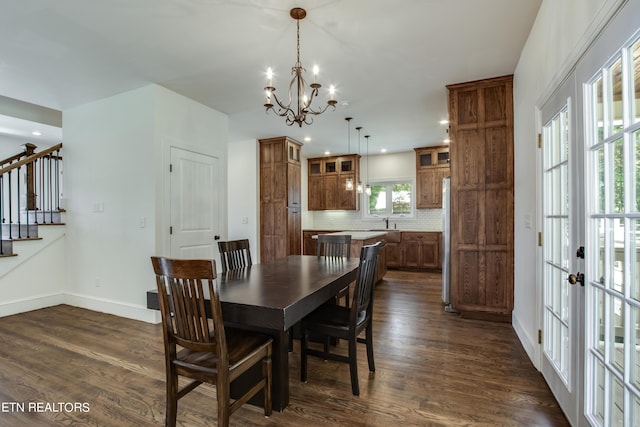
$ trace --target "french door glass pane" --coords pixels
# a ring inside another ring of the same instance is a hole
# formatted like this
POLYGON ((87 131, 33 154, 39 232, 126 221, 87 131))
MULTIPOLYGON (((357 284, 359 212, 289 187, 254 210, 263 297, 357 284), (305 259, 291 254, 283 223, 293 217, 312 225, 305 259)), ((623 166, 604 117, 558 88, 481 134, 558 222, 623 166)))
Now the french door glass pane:
POLYGON ((598 288, 594 288, 595 296, 595 302, 597 305, 595 313, 597 317, 594 330, 596 336, 593 343, 596 343, 595 350, 599 353, 604 357, 604 350, 605 328, 605 311, 604 292, 598 288))
POLYGON ((604 364, 599 360, 595 358, 595 368, 594 401, 594 415, 598 421, 598 425, 604 425, 604 411, 605 389, 605 375, 604 364))
POLYGON ((596 175, 597 181, 596 206, 596 212, 600 213, 604 213, 605 209, 605 199, 604 195, 605 189, 605 163, 604 146, 600 146, 602 147, 597 148, 595 154, 594 152, 596 163, 596 175))
POLYGON ((618 426, 622 427, 624 420, 624 389, 622 385, 618 379, 614 377, 612 384, 613 399, 611 413, 611 426, 618 426))
POLYGON ((612 331, 610 331, 610 340, 612 359, 617 368, 623 373, 624 367, 624 349, 625 345, 624 340, 624 303, 621 299, 613 297, 611 300, 611 313, 613 317, 612 331))
POLYGON ((600 76, 593 85, 593 95, 595 103, 594 108, 594 127, 595 125, 594 134, 596 143, 604 140, 604 122, 603 99, 603 80, 600 76))
POLYGON ((596 255, 597 261, 595 266, 596 270, 596 274, 593 280, 604 285, 605 281, 604 279, 605 257, 605 221, 602 217, 594 221, 597 232, 596 239, 597 237, 597 253, 596 255))
POLYGON ((631 268, 631 277, 633 278, 632 283, 631 297, 637 301, 640 301, 640 220, 635 220, 631 220, 631 234, 630 239, 631 247, 630 254, 632 259, 629 264, 629 268, 631 268))
POLYGON ((620 132, 623 128, 623 102, 624 100, 622 80, 622 59, 620 58, 609 68, 610 84, 610 89, 611 93, 609 106, 610 110, 610 135, 620 132))
POLYGON ((613 289, 621 293, 624 293, 625 254, 624 252, 625 244, 624 238, 625 236, 624 219, 615 218, 612 222, 613 223, 612 232, 614 250, 612 266, 613 270, 611 275, 612 279, 612 285, 613 289))
MULTIPOLYGON (((636 183, 635 184, 635 192, 631 194, 635 194, 635 205, 632 209, 636 211, 636 212, 640 212, 640 131, 636 131, 636 132, 632 134, 633 148, 635 155, 631 157, 636 161, 634 163, 635 167, 633 171, 635 178, 632 182, 636 183)), ((640 90, 640 86, 638 89, 640 90)))
POLYGON ((636 122, 640 121, 640 41, 637 41, 631 48, 632 67, 633 73, 632 77, 633 87, 632 93, 634 94, 633 107, 633 121, 636 122))
POLYGON ((614 186, 613 197, 613 212, 620 213, 624 213, 624 187, 625 179, 624 172, 625 174, 624 165, 624 144, 622 139, 619 139, 613 142, 613 174, 614 172, 613 181, 614 186))
MULTIPOLYGON (((632 342, 630 344, 632 349, 635 349, 631 353, 631 382, 638 388, 640 388, 640 308, 636 307, 631 307, 632 317, 632 324, 635 330, 631 335, 632 342)), ((638 413, 638 418, 636 419, 640 420, 640 413, 638 413)))

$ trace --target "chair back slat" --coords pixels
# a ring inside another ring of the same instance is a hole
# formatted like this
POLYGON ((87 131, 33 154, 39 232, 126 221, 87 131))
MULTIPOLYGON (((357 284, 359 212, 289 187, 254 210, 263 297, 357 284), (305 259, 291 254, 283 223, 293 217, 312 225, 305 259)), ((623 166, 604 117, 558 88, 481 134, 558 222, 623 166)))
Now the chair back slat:
POLYGON ((335 235, 319 234, 317 241, 317 254, 318 258, 323 257, 332 259, 345 257, 350 260, 351 248, 351 235, 335 235))
POLYGON ((252 265, 249 242, 248 238, 247 239, 238 240, 222 242, 218 242, 218 246, 222 265, 222 274, 230 270, 234 270, 244 268, 252 265))
POLYGON ((356 279, 356 283, 351 308, 351 315, 353 319, 357 318, 360 313, 364 311, 370 314, 371 310, 374 286, 376 278, 379 252, 382 245, 381 241, 375 244, 363 246, 361 250, 359 268, 356 279))
POLYGON ((163 331, 167 341, 195 351, 213 351, 226 360, 226 343, 222 318, 222 314, 217 287, 215 260, 186 260, 152 257, 152 262, 156 276, 160 306, 163 319, 163 331), (207 309, 208 307, 213 321, 209 323, 207 309), (208 298, 211 304, 206 304, 208 298))

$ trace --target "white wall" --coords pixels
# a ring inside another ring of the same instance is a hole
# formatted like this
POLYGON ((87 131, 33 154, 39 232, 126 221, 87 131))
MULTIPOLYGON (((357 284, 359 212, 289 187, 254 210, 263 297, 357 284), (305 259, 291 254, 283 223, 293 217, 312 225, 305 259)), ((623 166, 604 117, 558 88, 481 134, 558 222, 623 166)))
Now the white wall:
POLYGON ((228 207, 229 215, 227 235, 222 236, 223 240, 249 239, 250 243, 252 260, 258 263, 260 254, 259 245, 259 233, 260 229, 259 216, 259 146, 256 139, 234 141, 230 144, 228 156, 228 207))
POLYGON ((537 176, 538 165, 533 160, 538 158, 537 137, 540 127, 537 117, 537 110, 573 67, 601 27, 605 19, 621 0, 566 0, 562 2, 551 0, 544 0, 521 56, 514 75, 514 185, 515 283, 513 325, 524 347, 534 364, 538 366, 540 355, 540 349, 537 343, 537 331, 540 326, 538 306, 541 293, 541 281, 537 279, 537 260, 538 255, 537 234, 541 226, 539 219, 540 193, 537 176), (533 223, 531 229, 525 226, 525 216, 531 216, 533 223))
MULTIPOLYGON (((197 150, 221 157, 221 164, 226 164, 227 120, 225 115, 156 85, 152 85, 64 111, 65 188, 68 226, 67 240, 68 303, 100 311, 150 321, 157 320, 156 313, 146 309, 146 290, 154 288, 155 283, 149 257, 168 251, 168 222, 165 177, 168 172, 168 154, 170 145, 197 150)), ((226 188, 226 168, 221 173, 221 188, 226 188)), ((221 207, 222 223, 226 224, 226 204, 221 207)))

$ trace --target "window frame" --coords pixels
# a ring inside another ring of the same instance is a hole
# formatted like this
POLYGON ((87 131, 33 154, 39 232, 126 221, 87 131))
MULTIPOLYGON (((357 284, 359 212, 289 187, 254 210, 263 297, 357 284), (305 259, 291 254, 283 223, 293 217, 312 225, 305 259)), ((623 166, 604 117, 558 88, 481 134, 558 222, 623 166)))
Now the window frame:
POLYGON ((399 219, 410 219, 415 218, 416 213, 415 202, 415 183, 413 179, 393 179, 389 180, 385 180, 369 182, 368 184, 372 186, 381 186, 383 185, 387 187, 387 207, 384 214, 371 214, 369 210, 369 196, 365 191, 362 193, 363 215, 365 219, 378 219, 382 218, 399 219), (410 212, 406 214, 393 214, 392 211, 393 206, 392 195, 392 191, 391 187, 397 184, 409 184, 411 188, 409 193, 410 197, 410 212))

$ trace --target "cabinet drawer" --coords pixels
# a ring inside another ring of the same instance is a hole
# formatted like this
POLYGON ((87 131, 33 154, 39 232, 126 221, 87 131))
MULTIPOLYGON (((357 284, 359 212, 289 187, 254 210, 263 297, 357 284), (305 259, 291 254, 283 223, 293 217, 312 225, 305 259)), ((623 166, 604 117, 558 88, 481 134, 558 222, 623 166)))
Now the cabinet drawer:
POLYGON ((438 241, 440 233, 436 232, 402 232, 402 241, 408 240, 409 241, 438 241))

